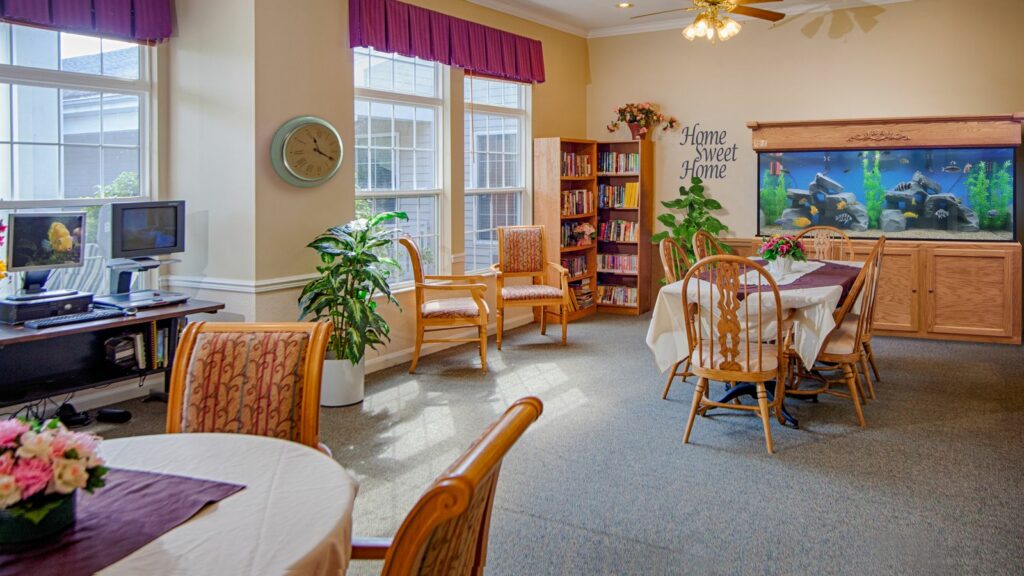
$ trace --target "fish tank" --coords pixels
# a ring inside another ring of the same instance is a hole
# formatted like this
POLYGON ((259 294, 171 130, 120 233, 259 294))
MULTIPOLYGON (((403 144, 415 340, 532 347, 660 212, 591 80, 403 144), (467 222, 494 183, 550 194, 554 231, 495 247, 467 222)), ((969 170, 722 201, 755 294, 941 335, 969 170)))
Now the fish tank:
POLYGON ((839 228, 852 237, 869 238, 884 234, 887 238, 925 240, 1010 241, 1015 240, 1015 147, 992 148, 953 148, 763 152, 758 153, 759 213, 759 234, 794 233, 809 226, 824 225, 839 228))

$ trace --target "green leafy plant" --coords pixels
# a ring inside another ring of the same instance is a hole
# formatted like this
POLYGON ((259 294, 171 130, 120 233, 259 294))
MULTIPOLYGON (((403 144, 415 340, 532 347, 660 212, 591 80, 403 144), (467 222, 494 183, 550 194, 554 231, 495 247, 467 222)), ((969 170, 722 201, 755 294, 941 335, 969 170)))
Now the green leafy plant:
POLYGON ((373 349, 390 340, 390 327, 377 310, 376 296, 383 296, 398 307, 388 282, 391 272, 401 269, 393 258, 382 255, 393 242, 393 231, 383 224, 396 219, 408 220, 404 212, 384 212, 366 219, 356 219, 342 226, 331 227, 307 245, 319 253, 322 265, 317 267, 319 277, 309 282, 303 289, 299 297, 300 319, 329 320, 333 326, 328 348, 334 359, 346 359, 356 365, 361 361, 367 347, 373 349))
POLYGON ((886 190, 882 183, 880 161, 881 153, 875 150, 873 166, 869 160, 869 152, 864 152, 863 157, 863 188, 865 195, 865 204, 871 228, 880 228, 880 219, 885 199, 886 190))
POLYGON ((967 183, 968 195, 971 205, 978 216, 980 229, 999 230, 1004 229, 1009 217, 1009 207, 1012 191, 1012 181, 1009 171, 1011 162, 1007 161, 994 169, 990 179, 985 162, 979 162, 970 173, 967 183))
POLYGON ((784 173, 774 177, 769 170, 765 170, 761 183, 760 194, 760 208, 765 216, 765 222, 770 225, 777 221, 781 216, 786 206, 787 200, 787 190, 785 184, 785 178, 784 173))
POLYGON ((669 201, 662 201, 663 206, 671 210, 685 210, 686 214, 681 220, 677 220, 676 215, 671 212, 660 214, 656 219, 669 229, 652 235, 652 243, 658 243, 663 239, 671 236, 686 252, 691 261, 695 260, 692 250, 692 238, 697 231, 703 230, 716 236, 720 233, 729 229, 718 219, 710 211, 723 209, 721 203, 714 199, 706 197, 705 190, 701 179, 697 177, 691 177, 691 187, 681 186, 679 190, 679 198, 669 201))

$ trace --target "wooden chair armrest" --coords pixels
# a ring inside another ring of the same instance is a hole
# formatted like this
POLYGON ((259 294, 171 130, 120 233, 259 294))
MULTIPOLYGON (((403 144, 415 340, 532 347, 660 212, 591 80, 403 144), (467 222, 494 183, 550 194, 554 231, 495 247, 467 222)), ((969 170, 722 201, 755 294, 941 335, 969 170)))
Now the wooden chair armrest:
POLYGON ((423 277, 425 280, 444 281, 458 281, 465 282, 482 283, 486 281, 485 276, 475 275, 428 275, 423 277))
POLYGON ((444 291, 465 291, 485 293, 487 288, 485 284, 480 283, 468 284, 440 284, 416 283, 417 287, 425 289, 444 291))
POLYGON ((352 551, 351 558, 355 560, 384 560, 389 549, 392 543, 392 538, 388 537, 384 538, 375 538, 353 537, 352 542, 352 551))
POLYGON ((568 276, 568 270, 562 266, 558 263, 552 261, 548 261, 547 265, 552 268, 558 273, 564 276, 568 276))
POLYGON ((499 275, 503 274, 499 263, 495 263, 490 266, 490 268, 495 274, 499 275))

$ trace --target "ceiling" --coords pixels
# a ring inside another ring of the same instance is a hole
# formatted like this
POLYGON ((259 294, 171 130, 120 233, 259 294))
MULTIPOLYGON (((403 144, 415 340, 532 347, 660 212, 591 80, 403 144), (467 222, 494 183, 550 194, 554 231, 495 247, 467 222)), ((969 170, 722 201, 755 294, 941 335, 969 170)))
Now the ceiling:
MULTIPOLYGON (((672 9, 692 6, 691 0, 631 0, 633 7, 625 9, 617 7, 618 0, 468 0, 471 2, 584 37, 601 37, 669 29, 680 28, 692 19, 692 14, 684 12, 666 14, 638 20, 629 20, 632 16, 672 9)), ((781 2, 758 5, 757 7, 793 15, 816 11, 823 11, 906 2, 911 0, 785 0, 781 2)), ((737 16, 737 20, 745 19, 737 16)))

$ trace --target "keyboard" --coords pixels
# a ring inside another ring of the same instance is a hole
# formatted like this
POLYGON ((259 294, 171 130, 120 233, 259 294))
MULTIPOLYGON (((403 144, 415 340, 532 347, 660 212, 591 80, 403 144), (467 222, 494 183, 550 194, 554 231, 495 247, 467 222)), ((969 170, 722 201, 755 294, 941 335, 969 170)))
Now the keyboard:
POLYGON ((24 323, 25 327, 33 329, 39 329, 99 320, 126 316, 124 310, 110 309, 95 309, 91 311, 50 317, 41 319, 31 320, 24 323))

